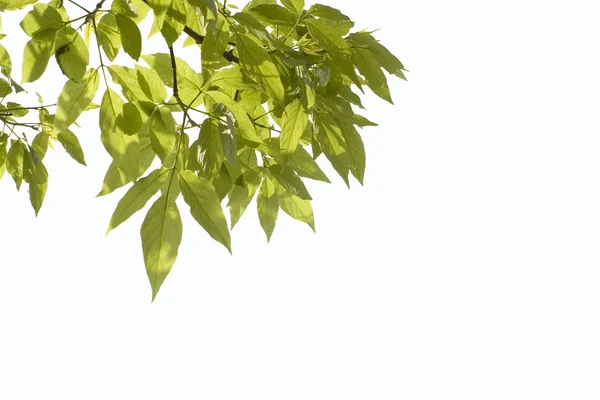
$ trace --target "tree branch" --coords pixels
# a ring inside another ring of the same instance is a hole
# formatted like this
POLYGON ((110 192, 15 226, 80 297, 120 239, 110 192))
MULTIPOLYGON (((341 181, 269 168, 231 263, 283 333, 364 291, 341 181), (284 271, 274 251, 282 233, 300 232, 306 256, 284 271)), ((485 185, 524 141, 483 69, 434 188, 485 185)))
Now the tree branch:
MULTIPOLYGON (((198 44, 202 44, 204 40, 205 36, 204 36, 187 26, 184 27, 184 32, 194 40, 198 44)), ((223 57, 230 62, 239 63, 239 58, 233 55, 233 49, 223 52, 223 57)), ((235 46, 237 44, 233 42, 228 42, 229 45, 235 46)))

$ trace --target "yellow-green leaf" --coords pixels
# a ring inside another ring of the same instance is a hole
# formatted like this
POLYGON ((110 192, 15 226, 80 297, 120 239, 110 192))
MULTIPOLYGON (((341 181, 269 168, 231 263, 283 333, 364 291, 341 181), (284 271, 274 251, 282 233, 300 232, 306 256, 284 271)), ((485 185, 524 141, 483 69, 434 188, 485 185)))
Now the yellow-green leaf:
POLYGON ((237 49, 239 56, 241 66, 243 70, 250 78, 258 83, 268 95, 272 97, 279 103, 283 103, 285 93, 278 69, 267 52, 263 47, 246 35, 240 34, 237 37, 237 49))
POLYGON ((137 61, 141 55, 142 43, 141 33, 136 23, 127 17, 117 14, 116 20, 120 33, 121 41, 124 51, 137 61))
POLYGON ((29 184, 29 195, 31 204, 34 209, 36 216, 37 216, 41 208, 46 192, 48 184, 48 174, 46 169, 44 165, 41 160, 38 160, 33 170, 29 184))
POLYGON ((163 195, 155 202, 149 210, 142 224, 140 232, 145 265, 147 273, 152 289, 152 300, 154 300, 160 288, 171 269, 177 257, 178 251, 182 237, 182 223, 179 211, 175 202, 170 199, 168 195, 163 195))
POLYGON ((308 123, 308 114, 305 109, 300 100, 296 99, 287 105, 283 114, 282 131, 280 137, 280 143, 282 155, 287 156, 295 153, 301 137, 305 130, 308 123))
POLYGON ((83 165, 87 165, 86 164, 82 148, 78 139, 71 131, 67 130, 58 134, 58 139, 61 144, 65 150, 74 160, 83 165))
POLYGON ((99 75, 97 70, 88 70, 82 79, 78 82, 71 80, 66 82, 58 99, 58 103, 54 120, 54 127, 56 132, 61 132, 67 130, 71 124, 75 122, 78 117, 91 102, 99 86, 99 75))
POLYGON ((206 231, 211 237, 226 247, 231 254, 231 240, 225 217, 217 194, 212 184, 207 180, 197 176, 191 171, 184 171, 180 173, 179 184, 184 200, 190 207, 190 212, 193 217, 206 231))
POLYGON ((114 60, 118 54, 122 44, 121 41, 121 37, 115 15, 108 13, 103 16, 97 26, 97 38, 98 42, 110 61, 114 60))
POLYGON ((73 80, 78 81, 82 79, 85 74, 89 61, 89 52, 86 43, 76 30, 70 27, 66 27, 58 31, 55 42, 55 54, 57 62, 64 75, 73 80))
POLYGON ((214 91, 208 91, 203 93, 212 99, 216 102, 224 104, 233 114, 239 127, 239 132, 242 137, 252 143, 259 144, 263 142, 257 134, 254 124, 242 107, 230 97, 222 92, 214 91))
POLYGON ((269 242, 275 227, 279 208, 279 199, 275 184, 267 174, 263 180, 257 198, 257 210, 260 223, 267 237, 267 241, 269 242))
POLYGON ((25 45, 24 49, 22 67, 22 83, 33 82, 40 78, 46 69, 49 60, 52 54, 54 39, 52 36, 51 40, 33 39, 29 40, 25 45))
POLYGON ((107 234, 129 218, 133 214, 143 208, 150 198, 156 194, 167 179, 169 170, 163 169, 157 169, 146 176, 138 180, 127 192, 119 202, 112 216, 107 230, 107 234))

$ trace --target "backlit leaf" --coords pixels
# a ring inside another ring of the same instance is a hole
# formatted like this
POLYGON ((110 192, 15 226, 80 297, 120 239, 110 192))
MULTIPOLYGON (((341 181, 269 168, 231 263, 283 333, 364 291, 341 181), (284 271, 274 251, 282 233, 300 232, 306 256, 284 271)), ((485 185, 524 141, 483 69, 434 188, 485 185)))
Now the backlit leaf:
POLYGON ((175 202, 166 195, 163 195, 155 202, 149 210, 142 224, 140 232, 145 265, 147 274, 152 288, 152 300, 154 300, 160 288, 171 269, 177 257, 178 251, 182 237, 182 223, 179 211, 175 202))

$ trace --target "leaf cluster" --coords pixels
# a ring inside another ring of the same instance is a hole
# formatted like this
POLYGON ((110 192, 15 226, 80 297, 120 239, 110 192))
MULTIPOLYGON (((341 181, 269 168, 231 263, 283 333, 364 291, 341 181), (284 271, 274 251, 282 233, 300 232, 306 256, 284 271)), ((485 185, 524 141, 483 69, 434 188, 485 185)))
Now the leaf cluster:
POLYGON ((3 127, 0 137, 0 178, 6 169, 18 188, 26 181, 35 213, 40 210, 48 185, 48 173, 43 162, 48 148, 58 141, 76 162, 85 165, 84 153, 73 129, 80 114, 97 108, 101 143, 111 158, 99 195, 107 195, 119 188, 129 186, 110 219, 107 233, 150 204, 140 232, 144 260, 154 299, 176 259, 182 236, 180 208, 184 204, 198 224, 215 240, 232 252, 230 232, 255 197, 260 225, 270 240, 280 211, 315 229, 311 198, 304 179, 331 182, 316 161, 322 155, 349 187, 351 176, 363 184, 366 162, 365 149, 358 129, 377 125, 355 111, 362 109, 361 97, 366 87, 383 100, 393 103, 386 78, 391 74, 405 80, 403 64, 368 31, 354 31, 354 22, 339 10, 319 3, 306 8, 303 0, 252 0, 241 9, 228 2, 209 0, 102 0, 90 10, 72 0, 43 3, 34 0, 0 1, 0 12, 30 7, 19 26, 29 38, 23 50, 21 83, 13 79, 11 57, 0 42, 0 117, 3 127), (45 105, 38 94, 38 105, 26 106, 11 100, 29 92, 31 83, 42 79, 49 63, 56 62, 66 80, 56 103, 45 105), (145 53, 140 23, 147 18, 153 18, 147 37, 160 34, 164 40, 164 52, 145 53), (181 46, 198 49, 199 69, 175 55, 181 46), (30 142, 25 132, 35 132, 30 142), (228 208, 229 222, 223 209, 228 208))

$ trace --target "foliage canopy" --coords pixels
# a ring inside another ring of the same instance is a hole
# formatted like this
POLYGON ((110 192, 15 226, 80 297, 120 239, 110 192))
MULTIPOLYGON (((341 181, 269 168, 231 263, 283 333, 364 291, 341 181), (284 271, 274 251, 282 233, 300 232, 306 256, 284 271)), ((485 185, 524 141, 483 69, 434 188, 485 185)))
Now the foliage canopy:
POLYGON ((101 0, 91 10, 73 0, 53 0, 46 4, 35 0, 0 0, 0 18, 7 11, 29 8, 19 26, 29 38, 23 50, 22 75, 19 81, 13 78, 11 57, 0 41, 0 106, 0 179, 7 171, 19 189, 25 181, 36 216, 40 210, 49 183, 44 161, 48 147, 57 141, 76 162, 85 165, 84 154, 73 127, 81 113, 98 108, 101 143, 111 158, 99 196, 106 195, 123 186, 131 185, 118 203, 108 225, 107 234, 154 199, 140 228, 143 256, 154 299, 174 263, 182 237, 182 224, 179 205, 187 204, 191 214, 204 230, 231 252, 230 232, 255 196, 260 224, 270 240, 280 210, 315 229, 310 195, 302 179, 330 182, 315 160, 322 154, 349 187, 350 174, 362 184, 365 170, 365 149, 357 128, 377 125, 354 111, 363 108, 359 94, 367 87, 381 99, 392 102, 384 71, 405 80, 403 64, 367 31, 352 31, 354 23, 338 9, 317 3, 307 9, 303 0, 253 0, 241 9, 230 3, 207 0, 101 0), (30 84, 42 78, 52 58, 67 80, 56 102, 47 105, 38 94, 38 105, 21 104, 34 87, 30 84), (199 50, 200 68, 195 68, 176 56, 178 48, 192 46, 199 50), (162 34, 165 52, 145 55, 143 37, 162 34), (142 36, 139 25, 152 15, 151 31, 142 36), (132 61, 126 66, 112 62, 123 51, 132 61), (229 224, 221 204, 229 208, 229 224))

